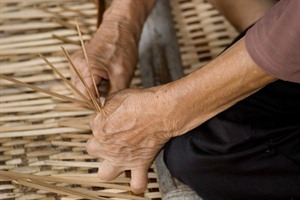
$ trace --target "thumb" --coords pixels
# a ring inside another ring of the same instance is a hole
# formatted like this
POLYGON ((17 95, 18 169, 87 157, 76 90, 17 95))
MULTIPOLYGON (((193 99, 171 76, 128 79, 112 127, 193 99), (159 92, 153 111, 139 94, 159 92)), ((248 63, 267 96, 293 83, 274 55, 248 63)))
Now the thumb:
POLYGON ((138 194, 139 194, 145 191, 147 187, 148 179, 148 170, 143 168, 138 168, 136 169, 132 169, 131 172, 131 177, 130 186, 133 193, 138 194))
POLYGON ((115 166, 110 163, 110 161, 105 160, 101 162, 99 167, 98 170, 98 174, 97 174, 99 178, 103 181, 110 181, 116 178, 116 177, 123 171, 119 169, 121 168, 115 166))
POLYGON ((129 83, 126 83, 126 81, 122 79, 118 78, 120 79, 115 78, 114 79, 110 79, 109 82, 109 92, 110 94, 116 92, 117 92, 126 88, 129 86, 129 83))

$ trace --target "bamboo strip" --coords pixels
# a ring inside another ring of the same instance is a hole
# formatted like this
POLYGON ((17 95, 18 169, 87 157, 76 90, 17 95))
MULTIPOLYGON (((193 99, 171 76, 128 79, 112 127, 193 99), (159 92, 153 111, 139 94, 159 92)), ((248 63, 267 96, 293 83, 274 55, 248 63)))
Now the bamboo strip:
POLYGON ((156 182, 151 183, 153 182, 151 182, 147 184, 147 188, 150 189, 155 188, 159 188, 159 184, 156 182))
MULTIPOLYGON (((28 148, 36 148, 43 147, 47 147, 51 146, 51 142, 49 141, 31 141, 31 142, 26 144, 25 147, 28 148)), ((14 138, 9 138, 12 139, 14 138)))
POLYGON ((43 182, 35 180, 29 179, 22 179, 18 177, 11 174, 5 173, 4 174, 2 170, 1 175, 2 179, 9 180, 7 181, 12 181, 17 184, 23 185, 25 186, 34 188, 48 191, 64 195, 69 195, 77 197, 88 198, 90 199, 101 200, 106 198, 101 198, 94 194, 92 194, 88 191, 83 190, 79 191, 74 189, 64 187, 60 187, 43 182))
MULTIPOLYGON (((48 11, 50 12, 57 13, 61 13, 62 11, 66 11, 65 8, 67 8, 71 11, 76 13, 72 13, 75 14, 77 14, 78 13, 74 11, 81 11, 85 12, 84 14, 92 13, 96 14, 95 3, 90 2, 86 2, 83 4, 65 4, 63 5, 61 4, 55 7, 48 7, 48 11)), ((86 15, 90 17, 92 16, 90 15, 86 15)), ((71 17, 69 17, 73 19, 75 18, 71 17)), ((68 14, 70 14, 69 11, 68 14)))
MULTIPOLYGON (((68 173, 70 174, 64 173, 66 174, 54 174, 50 176, 65 178, 68 178, 78 180, 82 180, 84 178, 89 178, 87 179, 91 182, 103 182, 97 176, 97 174, 93 174, 91 173, 87 174, 81 173, 83 174, 74 174, 68 173)), ((125 174, 123 173, 118 177, 111 181, 106 181, 104 182, 111 183, 125 183, 129 184, 130 182, 130 178, 124 177, 121 176, 125 174)))
POLYGON ((64 126, 74 128, 86 130, 90 130, 90 127, 88 123, 80 122, 80 120, 72 119, 74 120, 62 120, 58 122, 59 127, 60 126, 64 126))
POLYGON ((95 5, 94 1, 93 3, 89 2, 85 2, 84 4, 76 5, 77 4, 71 5, 63 5, 63 8, 68 8, 68 9, 76 11, 76 10, 80 11, 87 10, 94 10, 96 15, 95 5))
POLYGON ((77 107, 79 106, 73 103, 56 103, 54 109, 52 110, 59 111, 83 111, 87 110, 86 108, 82 107, 77 107))
MULTIPOLYGON (((60 24, 68 29, 71 29, 76 30, 76 25, 70 23, 65 20, 62 20, 58 18, 55 18, 54 21, 60 24)), ((84 33, 85 34, 89 34, 89 31, 85 30, 84 33)))
POLYGON ((54 166, 71 167, 88 168, 98 168, 99 164, 99 162, 87 162, 71 161, 67 161, 49 160, 42 160, 44 161, 40 161, 33 163, 31 163, 30 166, 41 166, 45 165, 54 166))
MULTIPOLYGON (((97 86, 95 82, 95 81, 92 70, 91 64, 90 64, 88 56, 86 50, 83 40, 80 28, 78 24, 78 22, 76 19, 76 26, 78 34, 80 39, 82 50, 84 54, 85 59, 87 63, 88 68, 92 81, 96 95, 96 99, 99 99, 100 101, 100 97, 97 86)), ((100 104, 99 108, 100 106, 100 110, 101 108, 101 104, 100 104)))
MULTIPOLYGON (((27 19, 36 18, 51 18, 56 17, 61 9, 59 10, 56 9, 56 11, 50 10, 47 11, 49 12, 45 12, 45 10, 31 9, 27 9, 25 10, 7 13, 1 13, 1 19, 2 21, 7 20, 16 20, 20 18, 21 15, 23 20, 27 19)), ((61 14, 61 16, 65 18, 73 18, 77 16, 77 13, 71 12, 66 12, 61 14)), ((96 15, 96 11, 94 10, 86 10, 84 13, 91 16, 96 15)))
MULTIPOLYGON (((84 11, 86 10, 81 9, 77 9, 71 8, 65 5, 60 5, 61 8, 65 11, 75 12, 77 15, 78 16, 90 18, 91 16, 90 14, 86 14, 84 11)), ((95 7, 95 6, 94 4, 91 8, 93 11, 95 7)))
POLYGON ((0 50, 1 51, 14 50, 23 49, 31 47, 47 46, 52 45, 56 45, 61 44, 61 40, 55 39, 56 38, 52 39, 39 40, 26 42, 20 43, 22 42, 10 44, 5 44, 1 45, 0 50))
POLYGON ((28 84, 17 80, 13 78, 11 78, 7 76, 0 74, 0 77, 4 79, 12 82, 20 86, 24 86, 32 89, 39 92, 42 92, 51 96, 52 96, 65 100, 73 102, 86 107, 90 108, 90 106, 86 103, 74 98, 62 95, 54 92, 37 87, 33 85, 28 84))
POLYGON ((9 199, 16 198, 24 195, 20 192, 15 192, 13 193, 6 193, 2 194, 4 195, 0 194, 0 198, 3 199, 9 199))
POLYGON ((63 133, 60 135, 64 138, 79 139, 81 139, 86 140, 91 138, 91 135, 83 134, 75 134, 69 133, 67 134, 63 133))
MULTIPOLYGON (((90 193, 97 195, 98 193, 98 195, 107 197, 116 198, 126 199, 135 200, 149 200, 148 198, 136 196, 134 195, 124 194, 112 193, 108 192, 96 191, 90 191, 90 193)), ((80 188, 79 190, 81 191, 82 189, 80 188)))
MULTIPOLYGON (((1 126, 0 129, 1 132, 7 132, 18 131, 35 130, 40 129, 57 128, 59 127, 58 123, 52 123, 46 124, 48 123, 45 123, 41 124, 31 124, 19 126, 9 126, 9 124, 6 125, 8 126, 1 126)), ((3 133, 0 133, 0 134, 1 135, 3 133)))
POLYGON ((22 137, 33 136, 44 135, 42 136, 49 135, 65 133, 73 133, 71 132, 82 133, 87 131, 85 130, 80 130, 73 128, 51 128, 47 129, 41 129, 25 131, 8 132, 4 132, 0 133, 0 138, 5 138, 22 137))
POLYGON ((72 68, 76 73, 78 77, 79 78, 86 89, 87 92, 94 105, 96 110, 99 112, 101 111, 101 109, 98 102, 97 101, 97 100, 93 94, 91 92, 86 82, 81 73, 76 67, 72 61, 69 54, 68 53, 65 49, 64 47, 61 47, 63 51, 63 52, 67 58, 69 62, 69 63, 72 68))
MULTIPOLYGON (((46 105, 53 104, 53 100, 51 99, 40 99, 36 100, 27 100, 23 101, 11 102, 1 103, 0 105, 0 109, 14 107, 18 106, 22 107, 25 106, 42 105, 46 105)), ((57 106, 57 104, 54 109, 55 111, 57 106)), ((58 105, 60 105, 59 103, 58 105)))
MULTIPOLYGON (((10 49, 6 49, 5 52, 3 52, 1 56, 15 55, 22 54, 32 54, 45 53, 43 54, 49 53, 53 53, 57 52, 57 46, 55 45, 51 46, 43 47, 30 47, 26 48, 10 49)), ((80 48, 76 45, 70 44, 65 44, 63 45, 71 51, 74 51, 79 49, 80 48)))
POLYGON ((52 38, 52 35, 55 34, 61 36, 70 36, 75 35, 78 33, 74 30, 67 30, 61 29, 63 30, 56 30, 45 32, 40 32, 32 34, 25 35, 21 35, 11 36, 3 38, 0 38, 1 44, 6 44, 22 42, 26 41, 39 40, 43 40, 52 38))
POLYGON ((19 107, 15 107, 3 108, 1 105, 0 114, 7 113, 17 113, 22 112, 31 113, 43 111, 49 111, 54 109, 55 105, 51 104, 46 104, 48 105, 31 106, 19 107))
POLYGON ((12 185, 8 184, 0 184, 0 192, 2 190, 15 189, 16 187, 12 185))
POLYGON ((33 30, 38 29, 51 29, 60 27, 60 25, 56 23, 52 22, 46 22, 48 23, 42 22, 28 22, 30 23, 22 24, 17 24, 19 25, 13 24, 2 24, 0 27, 0 31, 9 31, 7 32, 20 31, 24 30, 27 31, 33 29, 33 30))
MULTIPOLYGON (((18 78, 19 82, 30 83, 32 83, 44 81, 59 80, 58 76, 51 74, 42 74, 38 75, 34 75, 29 77, 22 77, 18 78)), ((10 85, 14 84, 10 81, 6 80, 2 80, 0 81, 1 85, 5 86, 6 85, 10 85)), ((66 77, 68 78, 69 74, 68 72, 67 74, 67 70, 63 70, 65 71, 63 73, 67 75, 66 77)))
POLYGON ((73 152, 65 152, 61 153, 52 155, 49 156, 50 159, 59 160, 64 160, 68 159, 71 160, 69 159, 78 160, 76 161, 80 160, 95 159, 94 157, 90 156, 87 154, 83 154, 80 152, 77 153, 73 152))
MULTIPOLYGON (((84 180, 81 178, 64 178, 52 176, 41 176, 28 174, 18 173, 14 173, 8 172, 8 174, 14 174, 13 175, 13 176, 17 176, 19 178, 25 179, 36 180, 45 182, 60 183, 78 184, 82 185, 95 186, 99 187, 108 188, 119 190, 123 190, 122 192, 126 191, 130 191, 130 186, 112 184, 110 183, 105 183, 97 181, 98 182, 90 182, 88 178, 85 180, 84 180)), ((6 172, 0 171, 0 175, 5 174, 7 174, 6 172)))
POLYGON ((76 147, 85 147, 86 145, 86 143, 80 142, 74 142, 58 141, 52 141, 51 144, 57 146, 71 147, 75 146, 76 147))
POLYGON ((27 158, 34 158, 38 157, 47 156, 60 153, 61 150, 57 149, 56 150, 54 149, 48 149, 50 150, 46 149, 48 150, 42 150, 36 151, 26 152, 25 154, 27 158))
MULTIPOLYGON (((150 193, 145 193, 145 197, 152 199, 162 199, 162 194, 159 192, 148 192, 150 193)), ((158 186, 157 188, 159 188, 158 186)))
MULTIPOLYGON (((36 40, 36 39, 20 41, 16 43, 5 43, 0 46, 2 47, 0 47, 2 51, 4 50, 13 49, 24 48, 46 45, 51 46, 49 45, 54 45, 62 43, 62 42, 66 44, 72 44, 79 45, 80 43, 75 35, 70 35, 62 36, 55 33, 54 32, 51 36, 51 37, 43 39, 44 40, 36 40)), ((90 39, 90 36, 87 35, 83 35, 84 39, 86 40, 90 39)))
POLYGON ((67 43, 71 44, 80 45, 80 42, 76 41, 73 40, 66 37, 56 35, 56 34, 51 35, 53 36, 53 38, 61 40, 63 43, 67 43))
POLYGON ((32 93, 26 94, 26 93, 24 94, 16 94, 4 96, 3 94, 0 99, 1 104, 3 102, 10 102, 26 100, 35 99, 39 99, 44 98, 48 99, 49 97, 50 96, 43 93, 32 93))
MULTIPOLYGON (((31 59, 26 61, 18 62, 19 61, 13 62, 1 63, 0 68, 1 68, 1 72, 2 74, 4 69, 5 70, 6 68, 10 69, 19 70, 24 67, 29 69, 31 69, 27 67, 43 66, 46 70, 47 66, 40 58, 33 58, 31 59)), ((66 63, 65 58, 61 57, 55 57, 53 56, 47 59, 53 64, 64 63, 66 63)))
MULTIPOLYGON (((24 67, 14 68, 10 68, 4 63, 3 62, 3 66, 6 66, 2 68, 0 67, 1 74, 20 74, 25 73, 30 74, 28 73, 34 74, 47 72, 49 69, 47 65, 42 65, 44 64, 37 66, 24 67)), ((57 69, 61 69, 64 72, 67 67, 67 63, 62 63, 64 62, 55 64, 57 69)), ((67 78, 69 75, 70 74, 66 74, 67 78)))
MULTIPOLYGON (((24 1, 25 0, 2 0, 0 1, 0 5, 3 4, 9 4, 16 3, 20 4, 21 2, 23 5, 24 1)), ((26 0, 26 4, 27 2, 30 6, 31 5, 34 3, 42 3, 53 2, 53 0, 26 0)), ((72 2, 72 0, 64 0, 64 2, 72 2)))
POLYGON ((29 141, 31 140, 20 139, 16 139, 18 140, 13 140, 1 143, 3 144, 1 145, 5 147, 8 146, 12 146, 23 145, 31 142, 29 141))
POLYGON ((58 74, 61 79, 75 92, 81 97, 83 98, 86 103, 88 103, 90 107, 93 107, 93 105, 90 101, 90 100, 87 99, 75 86, 62 75, 43 55, 39 54, 39 55, 48 65, 56 74, 58 74))
POLYGON ((42 11, 35 9, 27 9, 25 10, 12 12, 6 13, 1 13, 1 21, 7 20, 11 20, 13 19, 18 20, 21 15, 23 20, 33 18, 50 18, 54 15, 49 14, 51 13, 46 13, 42 11))

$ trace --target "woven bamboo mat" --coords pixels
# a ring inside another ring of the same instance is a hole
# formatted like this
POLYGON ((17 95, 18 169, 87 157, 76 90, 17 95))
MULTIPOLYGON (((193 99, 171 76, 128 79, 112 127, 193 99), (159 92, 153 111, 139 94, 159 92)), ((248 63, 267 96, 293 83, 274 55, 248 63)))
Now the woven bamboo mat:
MULTIPOLYGON (((149 182, 147 190, 143 196, 136 196, 129 192, 129 181, 130 174, 124 173, 112 182, 101 182, 96 178, 97 165, 100 160, 90 157, 85 150, 85 143, 90 137, 91 133, 88 125, 89 119, 93 112, 66 101, 33 91, 25 87, 20 87, 1 79, 0 84, 0 171, 0 199, 161 199, 154 165, 149 171, 149 182)), ((24 82, 68 96, 72 96, 72 92, 64 83, 36 54, 41 53, 47 57, 65 77, 69 78, 68 66, 67 61, 60 51, 60 46, 63 46, 71 53, 80 48, 80 44, 75 25, 75 18, 77 18, 85 40, 89 40, 96 29, 96 7, 92 0, 66 0, 62 1, 54 0, 0 0, 0 73, 15 78, 24 82)), ((190 73, 205 64, 219 53, 237 33, 210 5, 202 0, 170 0, 171 5, 185 73, 190 73)), ((138 68, 130 86, 141 87, 141 76, 138 68)))
POLYGON ((186 74, 190 73, 206 64, 214 58, 236 37, 237 33, 235 29, 231 25, 211 4, 204 0, 170 0, 170 5, 171 5, 174 23, 177 31, 177 36, 181 54, 183 69, 186 74))

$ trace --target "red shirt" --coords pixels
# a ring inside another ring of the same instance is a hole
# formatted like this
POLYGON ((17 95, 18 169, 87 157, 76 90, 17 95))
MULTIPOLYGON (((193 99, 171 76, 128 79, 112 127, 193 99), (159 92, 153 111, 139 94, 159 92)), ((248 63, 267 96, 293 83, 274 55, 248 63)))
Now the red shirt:
POLYGON ((279 79, 300 83, 300 0, 281 0, 270 9, 247 33, 245 37, 246 47, 251 57, 257 65, 269 74, 279 79))

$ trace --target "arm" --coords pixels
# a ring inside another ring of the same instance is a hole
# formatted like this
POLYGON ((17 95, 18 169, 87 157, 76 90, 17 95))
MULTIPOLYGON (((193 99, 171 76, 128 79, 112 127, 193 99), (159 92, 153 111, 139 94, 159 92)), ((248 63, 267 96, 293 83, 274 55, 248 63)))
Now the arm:
POLYGON ((161 86, 141 90, 134 89, 124 90, 109 97, 105 104, 103 112, 99 113, 91 123, 91 127, 93 131, 94 138, 90 140, 87 145, 88 153, 96 157, 102 157, 104 160, 99 167, 98 175, 101 179, 110 180, 114 178, 120 173, 125 170, 131 170, 132 177, 131 182, 131 188, 136 193, 142 192, 146 186, 147 182, 147 171, 152 162, 157 154, 168 140, 172 138, 183 134, 206 121, 234 104, 250 95, 261 88, 275 80, 260 69, 252 60, 248 54, 244 42, 244 38, 215 60, 199 70, 177 81, 161 86))
MULTIPOLYGON (((155 0, 114 0, 109 8, 105 11, 102 23, 93 38, 86 45, 87 52, 91 65, 96 83, 99 84, 103 78, 110 81, 110 85, 109 91, 114 92, 128 87, 130 81, 137 63, 138 44, 142 30, 143 24, 155 3, 155 0)), ((82 51, 77 51, 72 57, 75 64, 82 72, 91 91, 95 92, 92 84, 92 80, 88 71, 88 67, 83 55, 82 51)), ((78 89, 88 96, 85 88, 73 71, 71 71, 71 79, 78 89)))
POLYGON ((201 69, 175 82, 169 84, 162 87, 161 92, 166 94, 176 100, 176 104, 174 106, 176 109, 174 115, 180 116, 180 123, 177 122, 177 131, 172 135, 175 136, 185 133, 199 125, 243 99, 275 80, 275 78, 271 77, 257 66, 250 57, 245 46, 244 37, 242 39, 217 58, 201 69))
POLYGON ((278 0, 224 0, 209 0, 209 2, 223 14, 232 24, 238 31, 242 31, 249 27, 251 25, 264 15, 266 11, 274 5, 278 0))

